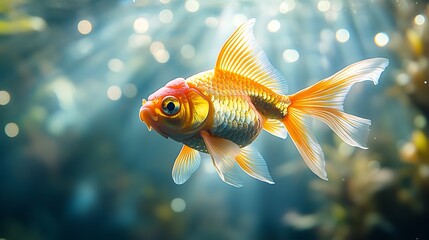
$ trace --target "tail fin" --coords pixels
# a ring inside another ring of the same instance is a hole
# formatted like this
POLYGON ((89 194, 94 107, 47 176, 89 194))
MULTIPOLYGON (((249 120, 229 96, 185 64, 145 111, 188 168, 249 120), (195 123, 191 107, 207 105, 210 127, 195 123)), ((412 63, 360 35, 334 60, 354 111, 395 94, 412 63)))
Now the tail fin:
POLYGON ((315 138, 310 131, 309 116, 319 119, 325 123, 345 142, 352 146, 363 148, 367 148, 366 143, 369 132, 370 120, 351 115, 343 112, 343 103, 346 95, 354 83, 369 80, 377 84, 380 75, 388 65, 389 61, 383 58, 374 58, 361 61, 348 66, 332 76, 294 94, 289 96, 291 103, 288 108, 288 112, 283 121, 293 141, 304 160, 311 170, 322 179, 327 180, 327 175, 325 169, 324 155, 320 146, 315 138))

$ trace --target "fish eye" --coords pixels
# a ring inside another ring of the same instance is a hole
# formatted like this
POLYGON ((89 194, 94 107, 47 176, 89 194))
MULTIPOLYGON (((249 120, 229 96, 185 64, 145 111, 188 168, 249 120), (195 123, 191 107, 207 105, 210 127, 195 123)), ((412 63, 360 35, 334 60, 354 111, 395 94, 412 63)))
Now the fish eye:
POLYGON ((177 113, 180 109, 180 104, 177 98, 176 98, 172 96, 166 96, 162 101, 162 109, 165 114, 169 115, 173 115, 177 113))

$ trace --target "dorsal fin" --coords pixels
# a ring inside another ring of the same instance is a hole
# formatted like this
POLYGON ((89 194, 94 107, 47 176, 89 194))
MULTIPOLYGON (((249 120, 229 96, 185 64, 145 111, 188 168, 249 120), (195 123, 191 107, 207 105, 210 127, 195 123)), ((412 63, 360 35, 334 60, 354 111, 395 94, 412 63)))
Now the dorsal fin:
POLYGON ((253 27, 255 23, 255 19, 250 19, 241 25, 231 36, 226 42, 219 53, 215 68, 215 73, 220 70, 234 73, 250 79, 269 88, 279 94, 286 94, 287 90, 287 86, 286 81, 279 71, 272 66, 265 54, 256 41, 253 34, 253 27))

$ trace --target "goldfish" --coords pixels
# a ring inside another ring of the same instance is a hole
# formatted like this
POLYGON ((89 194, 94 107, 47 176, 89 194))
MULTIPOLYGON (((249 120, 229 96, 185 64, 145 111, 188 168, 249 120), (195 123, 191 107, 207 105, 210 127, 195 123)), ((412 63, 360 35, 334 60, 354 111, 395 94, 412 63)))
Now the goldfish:
POLYGON ((287 82, 279 71, 271 65, 266 55, 256 41, 253 32, 255 19, 250 19, 239 26, 223 45, 217 59, 214 69, 196 74, 186 79, 182 78, 174 79, 142 101, 139 113, 140 120, 146 124, 149 130, 153 129, 166 138, 170 138, 183 144, 182 148, 173 165, 172 178, 176 184, 184 184, 198 168, 201 161, 200 153, 208 153, 219 176, 226 183, 236 187, 244 186, 240 173, 240 168, 251 177, 270 184, 274 184, 265 161, 259 152, 251 144, 263 130, 277 137, 284 139, 289 135, 309 169, 322 179, 327 180, 324 156, 322 149, 312 132, 310 122, 312 118, 318 119, 326 124, 346 143, 352 146, 367 149, 366 143, 369 133, 370 120, 343 112, 343 102, 353 84, 364 81, 371 81, 376 85, 381 74, 389 63, 388 59, 382 58, 366 59, 348 66, 333 75, 291 95, 287 95, 287 82))

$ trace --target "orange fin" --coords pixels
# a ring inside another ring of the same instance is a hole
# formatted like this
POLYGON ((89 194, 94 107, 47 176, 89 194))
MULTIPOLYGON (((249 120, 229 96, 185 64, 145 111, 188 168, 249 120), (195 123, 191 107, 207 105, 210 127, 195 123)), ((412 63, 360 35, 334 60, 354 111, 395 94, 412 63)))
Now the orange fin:
POLYGON ((175 183, 178 184, 182 184, 186 182, 189 178, 198 168, 200 164, 201 160, 200 153, 199 155, 198 151, 191 148, 185 145, 184 144, 178 156, 175 161, 172 172, 172 176, 175 183))
POLYGON ((243 183, 240 176, 239 169, 236 163, 235 158, 239 155, 241 150, 239 146, 233 142, 229 140, 212 136, 206 132, 201 132, 201 136, 205 143, 208 151, 213 161, 215 167, 221 179, 225 182, 233 186, 238 187, 242 187, 243 183))
POLYGON ((366 148, 366 143, 369 132, 370 120, 351 115, 343 112, 343 103, 346 96, 353 84, 368 80, 376 84, 381 74, 387 66, 389 61, 383 58, 374 58, 361 61, 353 64, 345 68, 332 76, 321 81, 295 94, 289 96, 291 103, 288 108, 288 112, 283 121, 293 141, 307 164, 313 172, 323 179, 326 179, 326 173, 324 167, 324 162, 323 153, 320 146, 310 132, 307 116, 311 116, 320 120, 327 124, 342 140, 350 145, 362 148, 366 148))
POLYGON ((262 49, 260 48, 253 35, 253 28, 255 23, 255 19, 250 19, 244 23, 231 35, 222 48, 219 54, 215 68, 215 75, 217 71, 224 71, 234 73, 240 75, 267 87, 280 94, 286 94, 287 90, 287 86, 286 81, 279 71, 272 66, 262 49))
POLYGON ((288 113, 284 120, 284 123, 290 136, 301 155, 304 160, 308 166, 316 175, 325 180, 327 180, 327 174, 325 168, 325 164, 323 152, 320 145, 312 134, 310 130, 310 118, 306 117, 301 111, 297 109, 292 109, 290 107, 288 113))
POLYGON ((263 129, 270 133, 271 134, 280 138, 285 139, 287 138, 287 131, 284 126, 284 125, 281 121, 274 119, 267 119, 264 121, 263 128, 263 129))
POLYGON ((235 158, 239 166, 249 175, 261 181, 266 182, 270 184, 274 184, 269 172, 265 161, 259 152, 255 149, 249 145, 241 149, 241 154, 235 158))
POLYGON ((300 109, 305 113, 319 119, 329 126, 342 140, 352 146, 363 148, 367 148, 366 143, 369 133, 370 120, 351 115, 343 112, 343 103, 346 96, 353 84, 368 80, 377 85, 380 75, 388 65, 389 61, 383 58, 374 58, 361 61, 350 65, 330 77, 323 80, 310 87, 289 97, 293 105, 292 107, 300 109))

